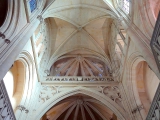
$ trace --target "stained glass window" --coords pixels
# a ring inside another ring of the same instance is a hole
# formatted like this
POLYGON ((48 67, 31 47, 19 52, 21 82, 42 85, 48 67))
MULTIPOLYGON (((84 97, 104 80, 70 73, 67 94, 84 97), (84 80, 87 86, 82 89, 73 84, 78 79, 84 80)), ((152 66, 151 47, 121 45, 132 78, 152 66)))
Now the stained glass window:
POLYGON ((29 5, 30 3, 30 9, 32 13, 36 8, 37 6, 37 4, 36 0, 30 0, 29 5))
POLYGON ((125 12, 129 14, 130 1, 131 0, 123 0, 123 4, 122 8, 123 8, 125 12))

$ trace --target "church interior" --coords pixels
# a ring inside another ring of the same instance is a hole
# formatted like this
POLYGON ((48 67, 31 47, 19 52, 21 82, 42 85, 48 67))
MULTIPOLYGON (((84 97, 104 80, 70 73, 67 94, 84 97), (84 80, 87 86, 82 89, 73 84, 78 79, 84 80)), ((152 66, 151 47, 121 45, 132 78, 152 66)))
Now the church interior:
POLYGON ((160 0, 11 0, 0 0, 0 7, 0 79, 0 120, 160 120, 160 88, 159 86, 160 78, 160 0))

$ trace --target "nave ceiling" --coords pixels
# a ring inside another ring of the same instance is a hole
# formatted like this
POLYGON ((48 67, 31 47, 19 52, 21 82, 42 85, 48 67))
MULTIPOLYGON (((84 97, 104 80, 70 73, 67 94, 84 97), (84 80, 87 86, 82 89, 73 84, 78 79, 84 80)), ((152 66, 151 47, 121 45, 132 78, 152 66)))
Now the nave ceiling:
POLYGON ((111 69, 111 51, 111 46, 115 46, 110 43, 113 37, 113 32, 116 38, 116 36, 117 31, 112 29, 111 30, 112 25, 116 25, 116 14, 112 11, 111 10, 111 6, 109 6, 102 0, 74 0, 64 1, 58 0, 53 2, 50 6, 45 9, 42 16, 44 20, 48 27, 48 32, 47 32, 49 44, 48 48, 49 50, 49 58, 47 67, 48 71, 50 71, 52 67, 51 67, 60 57, 67 58, 68 55, 74 57, 75 55, 80 56, 84 55, 86 56, 90 56, 90 60, 91 59, 95 60, 94 57, 101 59, 101 62, 106 61, 105 67, 110 69, 108 72, 110 72, 111 69))
MULTIPOLYGON (((0 59, 1 77, 10 69, 15 68, 16 72, 11 70, 6 74, 10 80, 7 84, 13 86, 11 93, 15 93, 11 99, 12 106, 15 108, 15 113, 17 120, 49 120, 108 120, 138 120, 145 119, 156 90, 156 86, 160 82, 156 76, 158 71, 149 45, 151 34, 153 30, 155 22, 150 14, 152 11, 157 17, 158 8, 154 8, 160 4, 156 0, 151 5, 155 10, 146 9, 150 7, 149 0, 87 0, 21 0, 9 1, 8 10, 6 16, 6 20, 2 26, 0 35, 1 39, 0 59)), ((1 104, 5 101, 1 99, 1 104)), ((7 112, 7 108, 3 110, 7 112)))
POLYGON ((109 109, 105 107, 104 106, 101 102, 88 96, 82 94, 79 94, 66 98, 55 105, 47 112, 46 113, 42 118, 46 118, 50 120, 84 120, 109 120, 113 118, 115 119, 116 117, 113 112, 109 109))

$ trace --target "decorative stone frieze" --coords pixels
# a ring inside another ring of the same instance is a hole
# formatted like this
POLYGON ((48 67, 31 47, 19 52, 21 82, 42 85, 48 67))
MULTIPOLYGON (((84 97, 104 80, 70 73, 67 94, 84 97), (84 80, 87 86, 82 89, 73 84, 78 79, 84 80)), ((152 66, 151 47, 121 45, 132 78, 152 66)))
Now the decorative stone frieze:
POLYGON ((40 103, 44 103, 56 94, 58 93, 58 87, 52 86, 42 86, 42 88, 39 95, 39 101, 40 103))
POLYGON ((97 81, 106 81, 111 82, 109 81, 113 81, 115 80, 111 77, 105 76, 107 77, 83 77, 85 76, 81 77, 72 77, 68 76, 62 77, 57 76, 59 77, 53 76, 47 76, 49 77, 45 77, 45 81, 88 81, 92 82, 97 81))
POLYGON ((101 91, 100 92, 108 97, 116 103, 122 107, 123 106, 122 103, 122 99, 119 87, 116 85, 112 86, 103 86, 101 87, 101 91))
MULTIPOLYGON (((123 108, 122 99, 119 87, 118 86, 118 85, 99 86, 95 85, 96 86, 88 86, 85 88, 89 88, 93 90, 93 91, 97 91, 98 92, 102 95, 104 95, 109 98, 117 104, 123 108)), ((41 91, 40 89, 39 98, 39 104, 42 104, 46 102, 51 99, 54 99, 52 98, 56 96, 54 95, 62 94, 60 93, 70 89, 73 89, 73 86, 55 86, 43 85, 41 91)))

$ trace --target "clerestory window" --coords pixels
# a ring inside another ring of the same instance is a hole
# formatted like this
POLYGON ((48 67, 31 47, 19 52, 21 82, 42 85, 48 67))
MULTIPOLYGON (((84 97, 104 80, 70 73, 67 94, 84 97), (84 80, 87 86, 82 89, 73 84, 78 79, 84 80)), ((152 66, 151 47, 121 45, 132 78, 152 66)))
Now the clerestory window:
POLYGON ((29 2, 31 13, 37 8, 37 4, 36 0, 30 0, 29 2))
POLYGON ((128 15, 129 13, 130 9, 129 11, 130 5, 130 0, 123 0, 122 7, 123 11, 124 10, 128 15))

